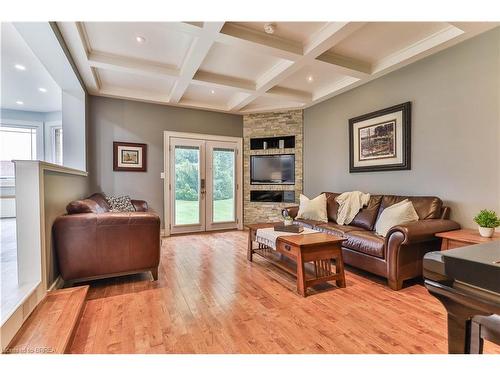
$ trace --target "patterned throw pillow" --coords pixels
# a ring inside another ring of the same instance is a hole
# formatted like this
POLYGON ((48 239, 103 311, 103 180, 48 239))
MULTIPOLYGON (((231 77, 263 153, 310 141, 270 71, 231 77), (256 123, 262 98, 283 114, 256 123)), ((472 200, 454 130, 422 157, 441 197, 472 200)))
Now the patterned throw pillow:
POLYGON ((107 202, 108 202, 111 207, 111 212, 133 212, 136 210, 135 209, 131 202, 131 198, 128 196, 110 196, 106 195, 105 197, 107 202))

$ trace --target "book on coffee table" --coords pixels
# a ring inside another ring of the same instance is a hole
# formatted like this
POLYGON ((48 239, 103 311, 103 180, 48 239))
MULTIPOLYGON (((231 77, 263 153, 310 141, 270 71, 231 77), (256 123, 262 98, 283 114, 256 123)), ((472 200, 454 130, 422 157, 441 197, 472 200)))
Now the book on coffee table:
POLYGON ((279 224, 274 226, 274 230, 276 231, 285 232, 296 233, 300 233, 304 230, 302 226, 295 224, 287 225, 279 224))

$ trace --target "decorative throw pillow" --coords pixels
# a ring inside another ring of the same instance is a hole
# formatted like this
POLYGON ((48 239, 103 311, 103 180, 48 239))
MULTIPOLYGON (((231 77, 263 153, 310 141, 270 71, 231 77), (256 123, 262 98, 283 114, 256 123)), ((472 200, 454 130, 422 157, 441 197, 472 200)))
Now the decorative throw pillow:
POLYGON ((378 235, 385 237, 390 229, 394 226, 399 225, 407 224, 407 223, 419 220, 418 215, 412 203, 407 199, 404 200, 386 208, 382 212, 375 225, 375 230, 378 235))
POLYGON ((326 194, 323 193, 315 198, 314 199, 310 199, 304 195, 300 194, 300 204, 298 212, 296 219, 304 219, 320 221, 324 222, 328 222, 327 211, 327 201, 326 194))
POLYGON ((111 207, 111 211, 114 212, 133 212, 136 210, 135 209, 131 202, 131 198, 128 196, 111 196, 105 195, 106 200, 111 207))

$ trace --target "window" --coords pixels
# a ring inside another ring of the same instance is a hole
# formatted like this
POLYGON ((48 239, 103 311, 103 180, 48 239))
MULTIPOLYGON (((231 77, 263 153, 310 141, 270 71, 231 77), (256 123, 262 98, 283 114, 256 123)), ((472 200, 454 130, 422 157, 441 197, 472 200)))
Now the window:
POLYGON ((53 127, 52 130, 52 136, 51 134, 52 142, 52 159, 53 163, 61 165, 63 164, 63 144, 62 140, 63 135, 63 131, 62 127, 53 127))
POLYGON ((37 157, 37 129, 30 127, 6 127, 2 126, 0 129, 0 160, 4 161, 19 160, 35 160, 37 157))
POLYGON ((3 180, 10 179, 14 179, 14 165, 11 160, 37 160, 37 129, 33 127, 14 127, 2 126, 0 129, 0 163, 1 161, 0 178, 3 180))

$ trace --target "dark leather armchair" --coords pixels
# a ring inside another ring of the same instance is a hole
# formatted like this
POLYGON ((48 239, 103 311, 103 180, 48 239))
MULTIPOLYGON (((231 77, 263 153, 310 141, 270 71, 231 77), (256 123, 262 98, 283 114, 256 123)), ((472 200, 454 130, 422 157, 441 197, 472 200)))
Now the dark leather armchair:
MULTIPOLYGON (((404 280, 411 279, 422 275, 422 261, 425 253, 432 251, 439 250, 441 240, 435 237, 435 233, 459 229, 461 225, 449 219, 450 207, 443 207, 441 199, 434 197, 427 197, 417 196, 413 197, 386 195, 371 195, 368 205, 361 210, 349 225, 337 225, 336 220, 338 205, 334 199, 340 194, 327 192, 327 207, 328 223, 299 219, 295 221, 310 228, 347 238, 342 245, 343 258, 345 263, 387 278, 389 287, 395 290, 401 289, 404 280), (405 225, 395 226, 389 230, 385 238, 377 235, 374 230, 376 221, 383 210, 387 207, 408 198, 413 204, 421 220, 405 225)), ((298 207, 294 206, 284 210, 293 218, 297 217, 298 207)))
POLYGON ((139 200, 131 200, 136 212, 111 212, 110 207, 102 194, 98 193, 85 199, 71 202, 67 207, 67 214, 57 218, 53 225, 55 247, 61 276, 66 281, 75 282, 150 271, 155 281, 158 277, 158 268, 160 257, 160 220, 158 215, 148 209, 147 202, 139 200))

